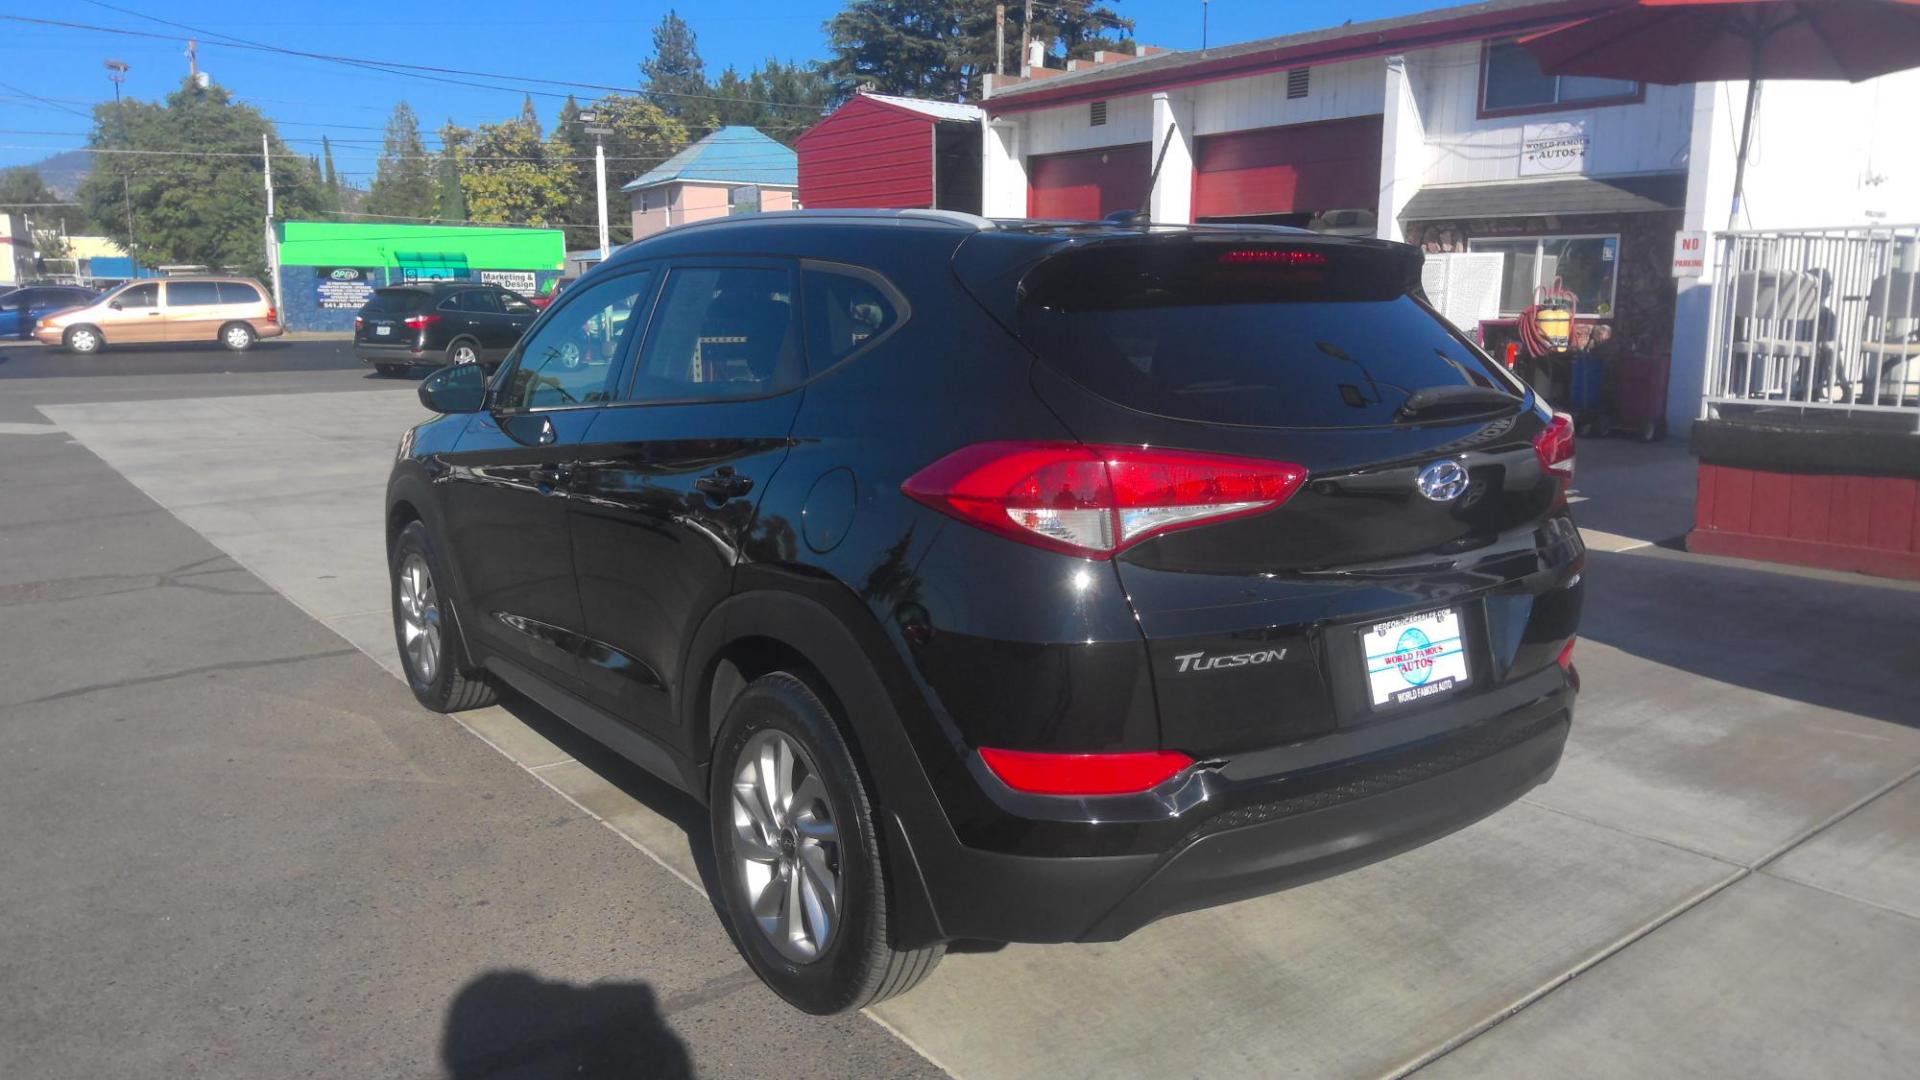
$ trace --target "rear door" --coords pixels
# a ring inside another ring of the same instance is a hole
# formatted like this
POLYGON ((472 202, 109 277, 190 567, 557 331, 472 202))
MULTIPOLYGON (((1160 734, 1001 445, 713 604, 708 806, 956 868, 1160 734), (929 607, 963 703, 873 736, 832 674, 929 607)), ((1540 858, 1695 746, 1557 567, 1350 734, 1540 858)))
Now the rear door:
MULTIPOLYGON (((601 706, 678 746, 668 710, 683 652, 701 617, 729 593, 741 543, 750 527, 794 541, 796 522, 755 522, 755 508, 773 473, 784 459, 805 376, 795 266, 782 260, 728 259, 672 263, 667 270, 641 350, 620 403, 602 412, 581 455, 574 506, 574 542, 584 614, 592 643, 583 672, 591 698, 601 706)), ((590 287, 582 284, 562 295, 556 307, 590 287)))
POLYGON ((1041 359, 1035 384, 1078 437, 1091 442, 1203 451, 1302 465, 1308 479, 1277 509, 1166 532, 1123 551, 1114 562, 1153 653, 1167 745, 1222 752, 1308 737, 1429 703, 1470 694, 1553 661, 1545 646, 1527 652, 1535 593, 1549 584, 1541 549, 1578 543, 1548 523, 1564 509, 1564 489, 1533 447, 1547 419, 1524 389, 1413 296, 1420 256, 1395 244, 1182 238, 1091 245, 1046 261, 1024 281, 1018 332, 1041 359), (1375 701, 1370 670, 1396 654, 1402 638, 1447 650, 1423 655, 1442 680, 1413 697, 1375 701))
POLYGON ((358 313, 356 341, 371 345, 404 345, 412 342, 415 332, 404 322, 408 317, 426 311, 430 300, 430 294, 421 289, 394 287, 377 289, 358 313))
POLYGON ((207 281, 168 281, 164 296, 164 321, 167 339, 171 341, 214 341, 228 314, 222 307, 217 283, 207 281))

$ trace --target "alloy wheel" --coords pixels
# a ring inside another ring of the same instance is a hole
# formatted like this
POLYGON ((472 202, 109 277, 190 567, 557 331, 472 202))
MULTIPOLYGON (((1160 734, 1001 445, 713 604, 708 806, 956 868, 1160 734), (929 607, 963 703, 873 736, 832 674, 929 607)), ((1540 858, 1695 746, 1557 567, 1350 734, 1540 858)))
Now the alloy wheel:
POLYGON ((478 361, 477 351, 471 346, 463 343, 456 347, 454 354, 454 363, 459 364, 472 364, 478 361))
POLYGON ((784 958, 803 963, 818 959, 830 945, 840 925, 843 898, 840 838, 825 785, 812 759, 794 739, 771 728, 754 735, 740 755, 733 786, 733 847, 742 884, 757 925, 784 958))
POLYGON ((437 674, 441 655, 441 618, 436 591, 430 569, 420 552, 410 553, 401 568, 397 585, 399 612, 404 638, 403 646, 414 674, 421 683, 431 683, 437 674))
POLYGON ((225 342, 230 349, 237 350, 244 350, 250 346, 252 339, 252 334, 250 330, 241 326, 228 327, 225 333, 225 342))
POLYGON ((69 333, 68 348, 77 353, 92 353, 98 348, 98 336, 90 330, 82 329, 69 333))

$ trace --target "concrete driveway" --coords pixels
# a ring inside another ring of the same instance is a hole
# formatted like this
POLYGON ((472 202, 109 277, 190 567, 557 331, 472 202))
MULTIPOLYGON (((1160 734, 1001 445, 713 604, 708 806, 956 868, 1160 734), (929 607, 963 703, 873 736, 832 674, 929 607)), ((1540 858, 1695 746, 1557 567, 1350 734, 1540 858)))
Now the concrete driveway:
MULTIPOLYGON (((874 1013, 937 1064, 961 1077, 1378 1076, 1423 1069, 1443 1075, 1909 1076, 1920 1046, 1920 819, 1919 590, 1859 579, 1699 558, 1647 543, 1686 519, 1678 456, 1623 443, 1582 445, 1583 520, 1609 523, 1594 536, 1587 620, 1577 658, 1586 686, 1566 759, 1554 781, 1486 822, 1389 863, 1287 893, 1169 919, 1115 945, 1010 948, 951 956, 926 985, 874 1013), (1667 478, 1653 506, 1632 505, 1642 471, 1667 478)), ((397 434, 421 415, 411 393, 363 391, 47 406, 40 411, 244 570, 390 670, 395 670, 380 532, 382 485, 397 434)), ((699 890, 705 858, 697 809, 527 705, 420 722, 461 724, 632 843, 635 873, 651 858, 699 890)), ((604 977, 622 977, 616 950, 604 977)))

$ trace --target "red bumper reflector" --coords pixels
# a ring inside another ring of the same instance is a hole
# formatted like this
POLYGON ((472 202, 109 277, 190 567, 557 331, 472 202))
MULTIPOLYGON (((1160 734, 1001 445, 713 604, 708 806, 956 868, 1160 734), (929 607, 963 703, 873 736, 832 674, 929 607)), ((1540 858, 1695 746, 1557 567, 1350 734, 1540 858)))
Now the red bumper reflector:
POLYGON ((983 748, 978 751, 989 770, 1010 788, 1033 794, 1093 796, 1135 793, 1149 790, 1191 766, 1194 759, 1175 751, 1158 751, 1094 754, 1066 754, 983 748))
POLYGON ((1574 650, 1577 639, 1570 639, 1557 656, 1556 663, 1563 669, 1571 670, 1574 650))

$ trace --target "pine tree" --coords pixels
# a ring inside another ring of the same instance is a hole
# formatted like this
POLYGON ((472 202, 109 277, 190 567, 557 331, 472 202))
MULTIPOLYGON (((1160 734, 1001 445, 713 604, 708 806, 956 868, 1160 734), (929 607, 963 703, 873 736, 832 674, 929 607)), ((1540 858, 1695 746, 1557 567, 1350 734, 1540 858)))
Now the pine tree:
POLYGON ((654 54, 640 66, 651 101, 670 117, 701 116, 706 103, 700 100, 709 93, 703 61, 699 55, 695 31, 670 8, 653 31, 654 54))
MULTIPOLYGON (((983 75, 994 71, 994 4, 989 0, 852 0, 826 25, 832 56, 825 69, 843 95, 864 87, 880 92, 941 100, 978 99, 983 75)), ((1068 58, 1086 58, 1098 49, 1119 49, 1134 25, 1105 5, 1084 1, 1036 6, 1032 29, 1033 38, 1044 43, 1056 66, 1068 58)), ((1017 46, 1024 9, 1020 4, 1007 4, 1007 69, 1018 72, 1017 46)))
POLYGON ((462 181, 463 163, 472 134, 449 119, 439 132, 442 148, 437 167, 436 184, 433 217, 439 221, 461 222, 468 219, 468 210, 462 181))
POLYGON ((336 211, 342 209, 342 192, 329 138, 324 133, 322 137, 323 151, 323 160, 321 166, 321 171, 329 209, 336 211))
POLYGON ((427 219, 434 214, 434 190, 433 163, 421 136, 417 117, 409 105, 403 101, 396 105, 389 121, 375 179, 365 202, 365 212, 370 215, 404 219, 427 219))

